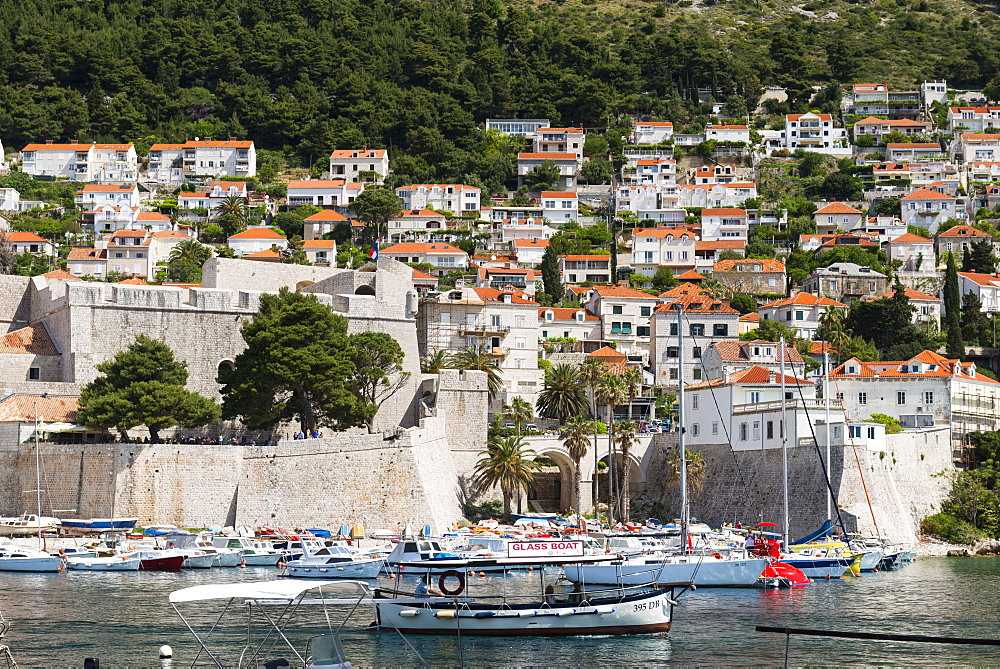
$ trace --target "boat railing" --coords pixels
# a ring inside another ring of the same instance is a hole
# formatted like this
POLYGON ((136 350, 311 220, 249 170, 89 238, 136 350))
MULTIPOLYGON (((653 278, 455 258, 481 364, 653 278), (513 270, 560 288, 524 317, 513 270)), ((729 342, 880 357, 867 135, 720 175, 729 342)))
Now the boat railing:
MULTIPOLYGON (((505 606, 510 600, 515 604, 519 603, 542 602, 541 606, 551 606, 546 597, 579 597, 579 603, 569 599, 555 600, 554 604, 581 603, 587 601, 601 599, 622 599, 653 590, 664 589, 664 585, 651 580, 650 582, 636 585, 619 585, 593 590, 589 589, 578 592, 516 594, 507 592, 494 594, 471 593, 469 587, 454 595, 431 596, 419 597, 414 593, 388 588, 375 588, 374 593, 384 595, 386 599, 416 600, 427 604, 452 602, 466 606, 475 602, 491 603, 496 601, 505 606)), ((654 567, 638 574, 659 572, 659 569, 654 567)), ((675 587, 685 587, 689 584, 671 584, 675 587)))

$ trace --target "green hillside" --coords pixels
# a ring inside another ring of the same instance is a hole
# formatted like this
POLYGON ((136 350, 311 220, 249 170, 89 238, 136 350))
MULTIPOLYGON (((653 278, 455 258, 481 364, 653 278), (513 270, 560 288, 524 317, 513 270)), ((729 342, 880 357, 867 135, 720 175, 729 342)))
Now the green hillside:
POLYGON ((982 86, 997 76, 999 51, 994 7, 962 2, 888 1, 857 4, 818 0, 800 6, 774 0, 681 0, 671 5, 643 0, 538 2, 490 0, 421 2, 416 0, 272 0, 22 0, 7 5, 0 17, 0 135, 8 149, 43 140, 133 140, 140 144, 200 136, 253 138, 262 149, 281 150, 305 166, 337 147, 391 146, 398 177, 427 182, 462 179, 495 186, 509 176, 511 147, 482 136, 474 127, 487 117, 545 117, 557 124, 603 127, 633 113, 687 124, 704 112, 688 100, 698 86, 713 88, 718 99, 741 96, 752 106, 766 84, 791 87, 790 111, 807 108, 812 84, 877 80, 908 87, 926 78, 947 78, 951 86, 982 86))

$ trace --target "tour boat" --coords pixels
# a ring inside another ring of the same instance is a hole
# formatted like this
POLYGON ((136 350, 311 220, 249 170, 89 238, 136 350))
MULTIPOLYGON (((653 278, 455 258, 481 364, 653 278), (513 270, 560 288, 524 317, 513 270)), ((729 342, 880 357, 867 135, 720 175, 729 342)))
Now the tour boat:
POLYGON ((15 544, 8 539, 0 538, 0 571, 27 572, 59 572, 63 566, 63 559, 58 556, 54 556, 42 550, 22 547, 15 544))
POLYGON ((319 578, 372 579, 377 578, 385 563, 384 558, 359 558, 346 546, 334 544, 313 552, 308 549, 302 558, 287 562, 283 576, 295 578, 319 578))
POLYGON ((0 535, 33 535, 42 532, 47 532, 54 531, 60 526, 60 519, 25 513, 19 517, 3 519, 0 523, 0 535))
POLYGON ((112 531, 128 532, 133 530, 139 518, 95 518, 93 519, 61 519, 61 533, 72 535, 94 534, 112 531))
POLYGON ((533 595, 474 595, 466 591, 465 574, 498 567, 507 570, 535 566, 544 586, 544 567, 582 563, 597 563, 619 559, 618 556, 549 556, 482 560, 443 559, 397 564, 411 573, 416 570, 441 569, 438 585, 444 596, 421 597, 399 590, 400 580, 396 580, 397 589, 377 589, 373 601, 377 614, 372 628, 409 634, 459 635, 464 636, 535 636, 632 635, 666 633, 671 625, 675 588, 687 588, 690 583, 680 583, 658 588, 650 583, 640 586, 623 585, 604 590, 554 594, 545 589, 533 595), (448 588, 451 580, 456 581, 456 588, 448 588))
POLYGON ((274 549, 262 542, 256 541, 250 537, 216 536, 211 539, 215 547, 235 550, 239 552, 246 566, 275 566, 284 558, 284 554, 274 549))
POLYGON ((563 568, 567 581, 608 585, 619 583, 633 585, 654 581, 664 583, 692 582, 699 587, 749 587, 755 585, 770 560, 764 557, 746 555, 742 550, 731 553, 693 554, 682 554, 636 557, 629 559, 618 559, 609 563, 587 564, 568 564, 563 568))
POLYGON ((108 557, 79 557, 67 558, 66 562, 68 569, 86 571, 139 571, 141 561, 138 556, 130 556, 122 554, 116 554, 108 557))

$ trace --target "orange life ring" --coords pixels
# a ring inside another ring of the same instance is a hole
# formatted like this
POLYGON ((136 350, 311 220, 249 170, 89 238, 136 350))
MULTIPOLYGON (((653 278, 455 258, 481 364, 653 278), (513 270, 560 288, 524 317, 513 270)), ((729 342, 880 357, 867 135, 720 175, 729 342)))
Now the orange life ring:
POLYGON ((713 557, 717 559, 722 559, 722 555, 721 554, 717 552, 714 552, 710 555, 713 557))
POLYGON ((456 570, 446 570, 440 576, 438 582, 438 588, 441 593, 448 596, 455 596, 460 594, 464 591, 466 583, 466 578, 463 572, 456 570), (454 590, 449 590, 445 584, 447 579, 453 576, 459 580, 458 587, 454 590))

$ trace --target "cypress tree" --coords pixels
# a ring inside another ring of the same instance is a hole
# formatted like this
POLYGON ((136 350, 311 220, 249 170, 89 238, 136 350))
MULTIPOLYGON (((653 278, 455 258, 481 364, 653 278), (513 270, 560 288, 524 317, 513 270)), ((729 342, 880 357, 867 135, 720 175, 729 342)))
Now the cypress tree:
POLYGON ((947 348, 946 353, 949 358, 963 359, 965 354, 961 325, 961 305, 956 263, 953 254, 949 254, 945 278, 944 291, 943 291, 945 314, 945 323, 947 335, 947 348))
POLYGON ((563 300, 563 288, 559 269, 557 256, 554 247, 550 244, 546 249, 541 260, 540 267, 543 282, 544 292, 550 296, 552 304, 557 304, 563 300))

